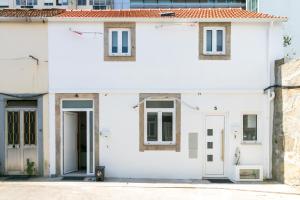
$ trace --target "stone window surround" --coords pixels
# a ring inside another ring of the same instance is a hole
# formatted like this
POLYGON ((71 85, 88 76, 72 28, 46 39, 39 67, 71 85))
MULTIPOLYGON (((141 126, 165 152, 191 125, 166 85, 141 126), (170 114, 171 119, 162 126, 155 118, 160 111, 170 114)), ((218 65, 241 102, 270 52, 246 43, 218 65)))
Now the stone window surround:
POLYGON ((61 106, 62 100, 81 100, 86 99, 93 100, 94 106, 94 136, 95 144, 94 148, 95 154, 95 165, 99 165, 99 94, 95 93, 56 93, 55 96, 55 130, 56 142, 55 140, 56 148, 56 175, 61 175, 61 155, 62 157, 61 150, 61 126, 62 128, 61 121, 61 106))
POLYGON ((200 23, 199 24, 199 59, 202 60, 231 60, 231 23, 229 22, 202 22, 200 23), (204 28, 206 27, 224 27, 225 29, 225 54, 217 55, 210 55, 204 54, 203 48, 204 42, 204 28))
POLYGON ((136 23, 134 22, 105 22, 104 25, 104 61, 136 61, 136 23), (126 28, 130 29, 131 51, 131 55, 129 56, 110 56, 109 53, 109 29, 112 28, 126 28))
POLYGON ((144 130, 144 103, 143 101, 147 98, 151 97, 152 98, 158 98, 167 97, 171 99, 173 98, 180 99, 181 99, 181 95, 176 93, 177 94, 173 93, 141 93, 139 96, 139 102, 143 102, 139 105, 139 150, 140 152, 149 151, 173 151, 180 152, 181 132, 181 104, 178 100, 174 101, 176 102, 176 112, 175 110, 176 116, 176 126, 175 124, 176 130, 176 143, 171 145, 158 145, 154 144, 152 145, 144 144, 144 139, 145 135, 144 130))

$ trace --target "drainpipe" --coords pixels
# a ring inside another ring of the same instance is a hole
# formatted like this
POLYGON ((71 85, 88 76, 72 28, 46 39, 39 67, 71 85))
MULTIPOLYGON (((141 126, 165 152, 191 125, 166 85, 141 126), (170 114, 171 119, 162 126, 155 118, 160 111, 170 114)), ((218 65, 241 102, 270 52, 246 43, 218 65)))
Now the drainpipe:
MULTIPOLYGON (((267 160, 267 167, 269 171, 268 175, 267 175, 271 180, 272 176, 272 149, 273 143, 272 145, 273 129, 273 116, 274 110, 273 101, 275 97, 275 95, 274 91, 268 90, 268 95, 269 99, 268 104, 268 113, 267 111, 269 122, 269 133, 268 142, 269 146, 268 151, 269 158, 267 160)), ((268 32, 268 43, 267 61, 268 69, 267 67, 268 73, 268 84, 271 85, 273 84, 273 78, 274 72, 273 74, 274 68, 273 70, 274 66, 272 63, 271 55, 272 43, 272 31, 274 23, 273 22, 273 21, 269 23, 268 32)))

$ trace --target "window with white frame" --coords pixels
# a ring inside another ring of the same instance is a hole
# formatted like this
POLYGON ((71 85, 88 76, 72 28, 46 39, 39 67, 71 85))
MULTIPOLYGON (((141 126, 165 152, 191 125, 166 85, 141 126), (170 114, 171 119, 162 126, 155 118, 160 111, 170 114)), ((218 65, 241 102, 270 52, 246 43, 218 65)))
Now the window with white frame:
POLYGON ((243 141, 245 142, 249 141, 252 142, 256 142, 257 140, 257 115, 255 114, 244 114, 243 117, 243 141))
POLYGON ((130 56, 131 54, 131 50, 130 29, 118 28, 114 29, 109 29, 109 55, 112 56, 130 56))
POLYGON ((204 54, 218 55, 222 55, 225 54, 225 36, 226 32, 225 31, 225 27, 204 27, 204 32, 203 37, 204 35, 204 40, 203 50, 204 54))
POLYGON ((175 100, 146 100, 145 104, 144 121, 145 125, 144 126, 146 134, 144 138, 145 140, 145 144, 175 144, 175 126, 176 122, 175 117, 175 100))
POLYGON ((33 6, 37 5, 37 0, 16 0, 16 5, 19 6, 33 6))
POLYGON ((56 4, 57 6, 68 5, 68 0, 56 0, 56 4))

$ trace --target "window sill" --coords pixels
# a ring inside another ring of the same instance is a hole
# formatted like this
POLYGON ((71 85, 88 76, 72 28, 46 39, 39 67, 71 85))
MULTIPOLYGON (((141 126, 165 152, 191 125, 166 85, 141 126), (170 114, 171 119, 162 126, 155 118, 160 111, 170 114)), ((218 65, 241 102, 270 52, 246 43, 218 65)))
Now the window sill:
POLYGON ((262 143, 258 141, 243 141, 242 140, 241 145, 262 145, 262 143))
POLYGON ((134 55, 130 55, 129 57, 129 55, 125 56, 121 55, 107 55, 109 56, 104 56, 104 61, 136 61, 136 57, 134 55))
POLYGON ((225 53, 203 53, 204 56, 224 56, 227 54, 225 53))
POLYGON ((175 147, 176 143, 144 143, 144 145, 151 146, 159 146, 160 145, 165 146, 169 145, 170 146, 174 145, 175 147))
POLYGON ((108 56, 113 57, 129 57, 133 55, 123 54, 111 54, 108 56))
POLYGON ((142 144, 142 148, 140 148, 140 150, 141 152, 146 151, 172 151, 179 152, 179 148, 177 144, 167 145, 169 144, 142 144))

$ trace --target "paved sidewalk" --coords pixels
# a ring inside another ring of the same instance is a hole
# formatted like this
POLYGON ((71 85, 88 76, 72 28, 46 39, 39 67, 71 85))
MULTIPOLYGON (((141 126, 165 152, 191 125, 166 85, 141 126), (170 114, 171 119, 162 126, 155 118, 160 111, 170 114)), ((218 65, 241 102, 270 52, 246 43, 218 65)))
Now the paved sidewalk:
POLYGON ((30 181, 4 181, 0 182, 0 200, 5 200, 16 199, 21 200, 25 199, 32 200, 77 200, 81 199, 98 200, 182 200, 257 200, 300 200, 300 190, 297 188, 281 184, 272 183, 268 182, 259 184, 211 184, 206 181, 173 181, 141 180, 137 179, 124 180, 112 179, 105 182, 83 182, 55 181, 55 179, 37 179, 30 181))

